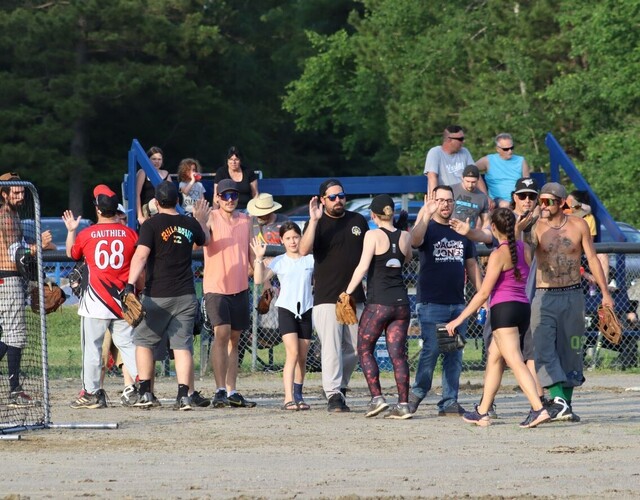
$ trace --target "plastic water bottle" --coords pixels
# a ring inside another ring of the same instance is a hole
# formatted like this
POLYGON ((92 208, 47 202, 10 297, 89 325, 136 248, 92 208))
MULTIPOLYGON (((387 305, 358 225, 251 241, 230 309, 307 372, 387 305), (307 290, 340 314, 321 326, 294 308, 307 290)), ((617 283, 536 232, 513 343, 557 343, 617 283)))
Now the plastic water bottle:
POLYGON ((592 296, 596 296, 597 291, 596 290, 596 286, 592 283, 590 283, 589 286, 589 296, 594 297, 592 296))
POLYGON ((484 325, 486 322, 487 315, 487 311, 484 307, 480 308, 480 309, 477 314, 477 323, 480 325, 484 325))

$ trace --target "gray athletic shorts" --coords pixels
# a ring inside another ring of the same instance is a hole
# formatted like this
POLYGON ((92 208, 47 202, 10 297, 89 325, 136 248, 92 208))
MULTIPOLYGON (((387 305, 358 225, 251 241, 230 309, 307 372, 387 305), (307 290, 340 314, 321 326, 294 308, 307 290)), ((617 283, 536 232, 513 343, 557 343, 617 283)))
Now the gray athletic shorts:
POLYGON ((170 348, 176 350, 188 350, 192 352, 193 346, 193 331, 198 303, 195 294, 176 297, 142 297, 142 303, 146 311, 146 316, 140 324, 134 331, 134 345, 157 350, 159 344, 166 345, 168 339, 170 348))
POLYGON ((232 330, 236 331, 240 331, 248 329, 250 325, 250 315, 249 310, 248 289, 237 294, 227 295, 212 293, 206 293, 204 296, 206 311, 213 327, 221 325, 230 325, 232 330))

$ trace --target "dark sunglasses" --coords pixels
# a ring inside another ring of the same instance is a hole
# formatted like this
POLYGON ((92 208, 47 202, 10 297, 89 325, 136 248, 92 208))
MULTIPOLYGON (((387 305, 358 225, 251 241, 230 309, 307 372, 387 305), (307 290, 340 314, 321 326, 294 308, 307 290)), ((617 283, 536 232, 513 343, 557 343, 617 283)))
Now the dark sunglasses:
POLYGON ((448 138, 452 140, 456 140, 462 142, 466 141, 464 136, 462 137, 450 137, 448 138))
POLYGON ((239 197, 239 193, 235 191, 227 191, 218 195, 219 197, 226 201, 234 201, 238 199, 239 197))
POLYGON ((540 204, 544 205, 545 206, 551 206, 558 205, 560 201, 561 200, 559 200, 555 198, 540 198, 540 204))
POLYGON ((329 195, 325 195, 325 198, 327 198, 332 202, 336 201, 337 198, 341 199, 339 200, 344 200, 346 196, 347 195, 343 192, 340 192, 340 193, 329 195))
POLYGON ((527 199, 534 201, 538 198, 538 194, 536 193, 516 193, 516 195, 520 201, 527 199))
POLYGON ((515 149, 515 147, 514 146, 508 147, 499 147, 498 145, 498 148, 504 151, 510 151, 515 149))

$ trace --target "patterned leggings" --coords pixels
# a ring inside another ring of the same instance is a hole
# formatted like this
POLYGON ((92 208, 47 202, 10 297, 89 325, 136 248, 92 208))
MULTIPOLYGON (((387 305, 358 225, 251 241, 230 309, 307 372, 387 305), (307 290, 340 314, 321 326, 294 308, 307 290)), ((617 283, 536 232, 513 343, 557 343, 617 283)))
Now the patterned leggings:
POLYGON ((367 382, 372 397, 381 396, 381 388, 379 378, 379 368, 374 356, 374 350, 377 342, 382 333, 386 328, 386 339, 387 347, 393 366, 398 392, 398 403, 408 403, 409 377, 409 369, 406 345, 406 341, 410 320, 410 310, 408 305, 390 306, 375 304, 368 304, 365 308, 359 323, 357 350, 360 364, 367 382))

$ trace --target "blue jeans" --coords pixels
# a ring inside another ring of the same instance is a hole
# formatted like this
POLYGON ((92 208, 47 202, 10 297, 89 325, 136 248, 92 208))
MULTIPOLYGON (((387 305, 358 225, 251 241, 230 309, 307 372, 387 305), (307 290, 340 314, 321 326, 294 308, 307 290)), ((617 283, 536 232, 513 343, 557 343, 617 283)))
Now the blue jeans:
MULTIPOLYGON (((440 353, 438 347, 436 335, 436 323, 447 323, 456 318, 463 310, 466 304, 455 304, 449 305, 430 303, 422 303, 417 305, 417 312, 420 323, 423 343, 415 379, 411 392, 421 400, 425 398, 432 385, 433 373, 440 353)), ((443 354, 442 393, 442 399, 437 403, 440 411, 457 402, 459 387, 459 380, 462 369, 462 349, 443 354)), ((458 332, 466 338, 467 321, 458 327, 458 332)))

